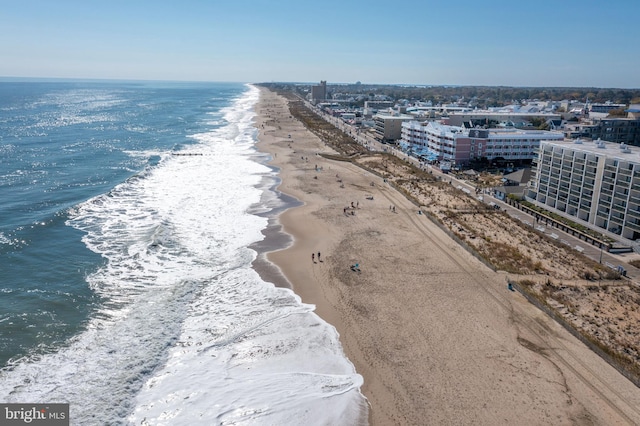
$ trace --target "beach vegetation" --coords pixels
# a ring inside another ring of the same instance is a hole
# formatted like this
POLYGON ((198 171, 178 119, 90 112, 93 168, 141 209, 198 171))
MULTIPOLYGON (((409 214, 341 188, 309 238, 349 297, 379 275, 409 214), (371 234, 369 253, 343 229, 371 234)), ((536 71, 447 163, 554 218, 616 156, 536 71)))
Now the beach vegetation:
POLYGON ((640 268, 640 259, 636 259, 628 262, 631 266, 637 267, 635 268, 640 268))
POLYGON ((541 283, 526 278, 517 282, 519 289, 526 297, 550 312, 561 324, 607 360, 612 365, 637 384, 640 384, 640 325, 631 313, 637 310, 637 303, 629 303, 629 301, 640 301, 640 290, 625 282, 614 285, 609 281, 604 281, 599 284, 583 285, 579 283, 557 283, 548 278, 541 283))

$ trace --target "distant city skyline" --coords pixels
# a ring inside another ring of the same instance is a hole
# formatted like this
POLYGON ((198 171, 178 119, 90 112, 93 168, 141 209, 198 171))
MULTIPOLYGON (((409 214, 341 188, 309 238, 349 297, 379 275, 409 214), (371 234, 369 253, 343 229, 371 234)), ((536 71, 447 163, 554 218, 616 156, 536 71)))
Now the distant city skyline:
POLYGON ((465 0, 454 2, 428 1, 383 2, 378 0, 349 2, 330 0, 319 3, 294 1, 238 0, 222 3, 202 0, 89 2, 76 0, 24 0, 20 2, 5 2, 0 19, 0 77, 253 82, 317 82, 340 83, 480 86, 640 88, 640 57, 637 42, 636 17, 640 15, 640 2, 633 0, 606 2, 590 0, 562 2, 543 0, 534 3, 499 0, 480 2, 465 0))

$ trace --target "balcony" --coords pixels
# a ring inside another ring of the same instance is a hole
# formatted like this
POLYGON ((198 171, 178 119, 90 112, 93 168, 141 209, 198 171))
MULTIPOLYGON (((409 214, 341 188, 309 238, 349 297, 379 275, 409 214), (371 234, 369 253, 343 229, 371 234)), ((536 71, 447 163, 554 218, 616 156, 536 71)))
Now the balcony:
POLYGON ((585 202, 581 203, 579 207, 581 211, 582 210, 586 212, 589 212, 591 208, 591 204, 589 203, 583 203, 585 202))
POLYGON ((636 231, 640 231, 640 224, 634 223, 628 223, 627 221, 626 225, 627 227, 636 231))
POLYGON ((619 205, 613 205, 612 207, 612 211, 617 213, 620 214, 624 215, 626 211, 626 207, 619 205))
POLYGON ((629 195, 628 190, 627 190, 616 188, 616 190, 614 194, 614 197, 625 200, 627 199, 629 195))
POLYGON ((617 184, 622 186, 629 187, 631 182, 631 178, 629 177, 619 176, 617 180, 616 181, 617 184))
POLYGON ((626 212, 627 218, 633 218, 637 221, 640 222, 640 211, 635 209, 631 209, 631 208, 626 212))
POLYGON ((617 213, 613 213, 612 212, 610 221, 611 223, 615 223, 621 225, 622 225, 624 221, 624 215, 617 213))
POLYGON ((538 167, 539 173, 542 177, 542 175, 548 176, 551 175, 551 171, 550 168, 542 164, 539 164, 538 167))

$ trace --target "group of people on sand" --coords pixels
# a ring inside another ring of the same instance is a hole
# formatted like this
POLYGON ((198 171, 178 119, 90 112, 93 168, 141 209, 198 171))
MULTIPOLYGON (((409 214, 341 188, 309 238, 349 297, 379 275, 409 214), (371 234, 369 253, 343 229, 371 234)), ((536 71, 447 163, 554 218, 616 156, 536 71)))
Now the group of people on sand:
POLYGON ((314 253, 312 253, 312 262, 314 263, 320 262, 324 262, 321 259, 321 253, 319 250, 317 253, 317 262, 316 261, 316 254, 314 253))
POLYGON ((355 216, 355 210, 358 209, 359 209, 359 202, 357 201, 356 200, 355 205, 353 201, 352 203, 351 201, 350 206, 347 206, 343 208, 343 213, 348 216, 351 215, 351 216, 355 216))

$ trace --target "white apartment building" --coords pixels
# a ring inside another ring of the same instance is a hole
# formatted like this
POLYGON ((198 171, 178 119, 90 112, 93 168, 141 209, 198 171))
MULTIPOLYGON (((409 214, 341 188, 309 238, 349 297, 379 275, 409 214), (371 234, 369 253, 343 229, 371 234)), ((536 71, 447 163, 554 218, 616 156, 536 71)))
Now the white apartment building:
POLYGON ((530 202, 617 239, 636 240, 640 239, 640 148, 598 140, 591 142, 576 140, 563 142, 555 141, 542 142, 536 162, 535 175, 531 182, 525 197, 530 202))
POLYGON ((454 162, 458 164, 468 161, 470 157, 470 140, 467 132, 462 127, 444 125, 436 122, 426 122, 411 121, 402 123, 401 138, 402 142, 407 145, 415 152, 431 160, 454 162))
POLYGON ((411 121, 402 124, 402 141, 410 146, 413 150, 441 161, 453 161, 457 164, 465 164, 470 161, 485 158, 489 160, 500 158, 511 162, 530 161, 536 158, 538 149, 542 140, 564 140, 563 133, 544 131, 528 131, 511 128, 489 129, 468 129, 458 126, 452 126, 435 122, 423 122, 411 121))

